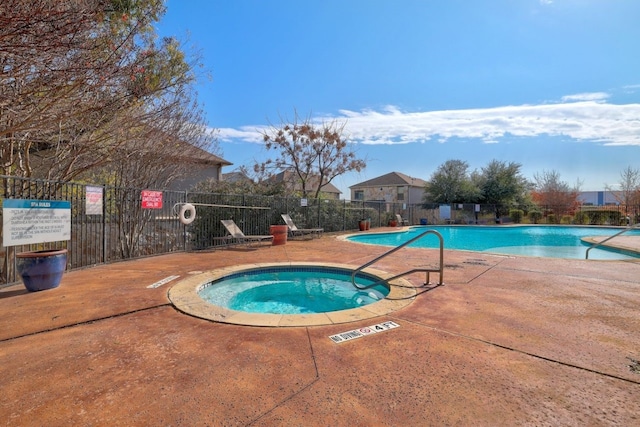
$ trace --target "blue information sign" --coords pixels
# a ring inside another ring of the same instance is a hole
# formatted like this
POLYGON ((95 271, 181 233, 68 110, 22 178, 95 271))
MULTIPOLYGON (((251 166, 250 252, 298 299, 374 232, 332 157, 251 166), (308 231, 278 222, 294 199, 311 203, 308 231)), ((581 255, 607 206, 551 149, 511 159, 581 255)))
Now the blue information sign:
POLYGON ((71 236, 71 206, 69 201, 45 200, 5 199, 2 204, 3 212, 3 246, 11 246, 69 240, 71 236))

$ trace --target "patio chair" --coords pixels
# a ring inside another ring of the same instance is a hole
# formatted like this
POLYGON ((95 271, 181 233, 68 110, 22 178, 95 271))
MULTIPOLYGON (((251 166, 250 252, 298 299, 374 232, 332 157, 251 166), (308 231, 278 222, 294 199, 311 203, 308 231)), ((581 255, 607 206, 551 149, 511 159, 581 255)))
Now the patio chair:
POLYGON ((221 220, 221 222, 231 237, 239 243, 248 245, 252 243, 267 242, 272 242, 275 236, 271 235, 245 235, 239 227, 235 223, 233 220, 221 220))
POLYGON ((409 220, 402 218, 400 214, 396 214, 397 222, 399 226, 402 226, 409 225, 409 220))
POLYGON ((316 237, 320 237, 323 231, 323 228, 315 228, 301 229, 297 227, 291 218, 289 214, 281 214, 281 216, 288 227, 289 235, 292 237, 309 235, 313 238, 316 237))

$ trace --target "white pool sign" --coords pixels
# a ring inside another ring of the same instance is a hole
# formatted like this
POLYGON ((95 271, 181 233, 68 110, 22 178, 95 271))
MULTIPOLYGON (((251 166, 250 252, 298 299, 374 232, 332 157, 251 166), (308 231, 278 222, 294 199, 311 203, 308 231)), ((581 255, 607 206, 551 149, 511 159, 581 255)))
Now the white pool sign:
POLYGON ((44 200, 6 199, 2 202, 3 212, 3 246, 11 246, 71 240, 71 205, 69 201, 44 200))
POLYGON ((154 289, 172 281, 177 278, 181 276, 177 275, 172 275, 158 281, 152 284, 147 286, 148 289, 154 289))
POLYGON ((341 333, 329 336, 330 339, 335 343, 340 343, 363 337, 369 335, 390 330, 399 327, 400 325, 392 321, 388 321, 386 322, 380 323, 372 326, 364 327, 341 333))
POLYGON ((85 188, 86 208, 85 214, 89 215, 102 215, 103 211, 103 187, 88 186, 85 188))

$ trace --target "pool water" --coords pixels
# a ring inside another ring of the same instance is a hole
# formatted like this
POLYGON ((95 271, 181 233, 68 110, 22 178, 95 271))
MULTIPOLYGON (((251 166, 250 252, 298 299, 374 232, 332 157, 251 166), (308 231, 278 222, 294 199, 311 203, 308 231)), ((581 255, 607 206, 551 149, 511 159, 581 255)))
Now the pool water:
MULTIPOLYGON (((197 292, 201 298, 212 304, 234 310, 254 313, 293 314, 323 313, 361 307, 384 299, 389 292, 389 287, 382 285, 377 285, 363 289, 355 288, 351 282, 351 271, 334 268, 306 267, 281 267, 240 272, 212 282, 197 292)), ((378 278, 364 274, 357 274, 356 283, 361 286, 368 286, 378 282, 378 278)))
MULTIPOLYGON (((590 245, 581 241, 581 237, 594 236, 610 236, 621 230, 612 228, 576 226, 466 226, 438 226, 412 227, 408 231, 391 233, 381 233, 351 236, 349 240, 360 243, 390 246, 397 246, 423 232, 427 229, 437 230, 443 237, 445 249, 467 250, 503 254, 558 258, 585 259, 586 251, 590 245)), ((611 260, 630 259, 638 259, 634 254, 599 247, 591 250, 589 254, 589 259, 611 260)), ((439 247, 439 242, 436 236, 428 235, 410 245, 411 247, 434 248, 439 247)), ((629 231, 624 235, 640 235, 639 231, 629 231)))

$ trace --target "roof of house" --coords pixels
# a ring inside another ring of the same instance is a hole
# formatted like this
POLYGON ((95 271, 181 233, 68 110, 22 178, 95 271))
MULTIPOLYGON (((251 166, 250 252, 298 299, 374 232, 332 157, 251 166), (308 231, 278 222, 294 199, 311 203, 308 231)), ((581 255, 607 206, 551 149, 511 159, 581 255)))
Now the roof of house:
POLYGON ((247 181, 248 182, 252 182, 251 178, 250 178, 244 173, 240 171, 233 171, 231 172, 222 174, 222 180, 227 182, 234 183, 247 181))
POLYGON ((218 164, 222 166, 228 166, 234 164, 205 150, 201 148, 195 146, 191 144, 182 142, 183 146, 183 151, 181 157, 188 158, 202 163, 213 164, 218 164))
POLYGON ((427 182, 419 178, 414 178, 399 172, 392 172, 363 182, 362 182, 349 187, 350 188, 370 187, 387 186, 402 186, 407 185, 411 187, 424 187, 427 182))
POLYGON ((322 187, 321 192, 328 193, 332 193, 341 194, 342 192, 336 187, 331 183, 327 183, 322 187))

